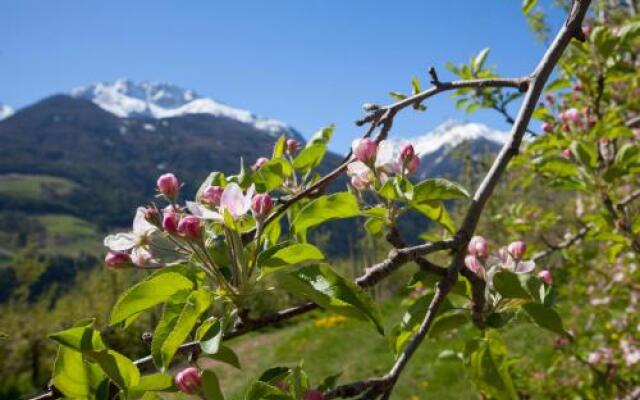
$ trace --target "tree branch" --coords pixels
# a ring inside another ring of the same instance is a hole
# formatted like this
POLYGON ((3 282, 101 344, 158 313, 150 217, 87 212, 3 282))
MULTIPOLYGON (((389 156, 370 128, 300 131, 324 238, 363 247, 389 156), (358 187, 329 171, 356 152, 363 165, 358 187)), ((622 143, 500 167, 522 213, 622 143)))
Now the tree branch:
MULTIPOLYGON (((376 399, 381 393, 384 399, 388 399, 399 376, 413 354, 428 332, 440 306, 457 280, 457 276, 464 264, 465 248, 474 232, 484 208, 511 159, 517 154, 531 117, 545 85, 550 75, 572 38, 585 40, 581 30, 581 24, 590 4, 590 0, 573 0, 568 18, 528 81, 527 90, 524 100, 521 106, 511 132, 511 138, 503 147, 475 194, 458 233, 454 258, 447 270, 446 276, 438 283, 434 297, 423 320, 418 332, 412 339, 387 375, 381 379, 383 383, 378 383, 365 393, 362 399, 376 399)), ((340 393, 340 387, 328 393, 340 393)), ((412 98, 408 98, 402 102, 396 103, 403 105, 412 98)))

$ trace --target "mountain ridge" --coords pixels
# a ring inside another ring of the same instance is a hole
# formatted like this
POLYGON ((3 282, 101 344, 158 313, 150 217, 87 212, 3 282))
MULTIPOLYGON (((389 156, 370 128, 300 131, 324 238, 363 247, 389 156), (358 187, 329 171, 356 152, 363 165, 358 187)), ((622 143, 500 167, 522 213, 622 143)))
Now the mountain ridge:
POLYGON ((160 119, 184 116, 191 114, 208 114, 218 117, 223 117, 236 120, 240 122, 253 125, 257 129, 275 137, 283 134, 301 139, 302 135, 290 125, 276 119, 259 116, 249 111, 227 105, 210 98, 202 96, 190 89, 184 89, 176 85, 165 82, 147 81, 135 82, 124 78, 111 82, 104 81, 74 88, 69 93, 72 97, 85 99, 91 101, 103 109, 121 118, 147 118, 160 119))

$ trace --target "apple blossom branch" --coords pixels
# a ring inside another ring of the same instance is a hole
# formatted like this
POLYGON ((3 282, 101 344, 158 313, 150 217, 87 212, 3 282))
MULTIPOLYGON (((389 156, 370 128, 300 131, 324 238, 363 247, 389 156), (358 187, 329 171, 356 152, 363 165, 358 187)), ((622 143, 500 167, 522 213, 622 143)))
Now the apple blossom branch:
MULTIPOLYGON (((431 75, 434 87, 385 107, 373 106, 369 114, 359 121, 358 125, 371 124, 364 137, 372 135, 376 128, 380 128, 376 141, 384 140, 390 130, 396 113, 404 108, 417 105, 430 97, 443 92, 464 88, 511 87, 527 92, 512 129, 511 138, 503 147, 475 194, 458 233, 451 239, 409 247, 395 248, 386 259, 368 269, 356 282, 360 287, 368 287, 376 284, 406 263, 413 261, 421 264, 422 256, 444 250, 450 250, 454 253, 450 265, 439 273, 443 276, 436 286, 436 291, 418 331, 399 356, 393 366, 385 376, 343 385, 327 392, 327 398, 351 397, 364 393, 362 399, 374 399, 381 395, 388 400, 394 386, 412 356, 427 334, 443 302, 457 280, 458 274, 468 275, 464 266, 465 249, 474 232, 485 205, 491 196, 496 185, 510 161, 517 153, 535 107, 546 81, 572 38, 582 38, 581 24, 591 0, 574 0, 569 18, 531 76, 519 78, 496 78, 446 82, 441 82, 433 69, 431 75)), ((318 307, 312 302, 301 306, 290 308, 257 320, 242 321, 223 337, 226 340, 305 313, 318 307)), ((350 152, 343 164, 309 187, 287 199, 283 200, 281 205, 265 223, 275 220, 293 204, 306 197, 316 196, 320 193, 345 170, 351 158, 350 152)), ((177 352, 184 354, 198 352, 199 343, 191 342, 182 345, 177 352)), ((48 392, 35 398, 39 400, 60 398, 60 394, 53 388, 48 392)), ((145 357, 134 362, 139 368, 144 369, 153 366, 151 358, 145 357)))

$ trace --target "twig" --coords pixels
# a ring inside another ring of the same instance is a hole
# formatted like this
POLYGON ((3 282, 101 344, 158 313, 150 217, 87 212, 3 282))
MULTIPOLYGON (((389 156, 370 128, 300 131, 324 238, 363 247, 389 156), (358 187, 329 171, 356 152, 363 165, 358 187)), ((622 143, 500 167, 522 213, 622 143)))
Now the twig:
POLYGON ((577 233, 564 240, 563 242, 553 245, 548 243, 548 249, 539 252, 535 254, 531 259, 536 262, 542 259, 547 257, 557 251, 565 249, 570 247, 584 238, 591 228, 590 225, 585 225, 579 229, 577 233))
POLYGON ((394 115, 399 111, 407 107, 422 103, 425 100, 442 92, 464 88, 513 87, 523 91, 527 88, 529 81, 529 77, 523 77, 519 78, 498 78, 476 79, 442 82, 438 80, 438 84, 424 91, 406 98, 395 103, 378 109, 370 113, 355 123, 359 126, 372 122, 380 115, 388 112, 394 115))

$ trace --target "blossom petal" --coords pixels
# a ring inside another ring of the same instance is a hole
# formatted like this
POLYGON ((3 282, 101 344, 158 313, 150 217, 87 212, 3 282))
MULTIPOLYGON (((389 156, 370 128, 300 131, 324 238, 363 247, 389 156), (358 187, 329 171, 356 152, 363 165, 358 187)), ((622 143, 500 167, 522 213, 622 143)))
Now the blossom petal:
POLYGON ((231 215, 233 219, 237 219, 246 213, 250 206, 250 198, 248 202, 239 185, 235 183, 230 183, 225 188, 221 197, 220 210, 227 210, 231 215))
POLYGON ((375 163, 376 168, 382 168, 388 172, 397 173, 401 173, 402 167, 399 160, 399 149, 397 145, 396 147, 392 141, 384 140, 379 143, 377 155, 375 163))
POLYGON ((109 235, 104 239, 103 244, 108 248, 113 251, 125 251, 130 249, 134 247, 137 243, 137 236, 132 233, 120 233, 113 235, 109 235))
POLYGON ((535 267, 536 265, 534 261, 533 260, 530 260, 526 261, 522 261, 517 263, 514 269, 514 272, 518 274, 522 274, 531 272, 535 267))
POLYGON ((223 218, 221 214, 215 211, 209 209, 196 202, 187 201, 186 205, 191 214, 200 218, 204 220, 212 220, 223 221, 223 218))
POLYGON ((368 166, 367 165, 360 161, 356 161, 349 163, 347 167, 347 175, 352 176, 367 177, 372 172, 368 166))
POLYGON ((147 235, 157 230, 157 227, 148 222, 145 217, 145 207, 138 207, 133 222, 133 233, 137 235, 147 235))

